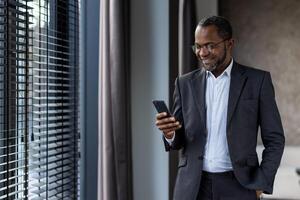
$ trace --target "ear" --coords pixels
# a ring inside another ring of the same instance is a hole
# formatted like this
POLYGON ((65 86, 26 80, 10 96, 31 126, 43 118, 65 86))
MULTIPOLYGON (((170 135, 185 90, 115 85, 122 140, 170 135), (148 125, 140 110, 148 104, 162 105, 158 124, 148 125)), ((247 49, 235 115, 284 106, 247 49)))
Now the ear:
POLYGON ((234 41, 235 42, 233 38, 232 38, 228 40, 228 44, 229 48, 233 49, 234 45, 234 41))

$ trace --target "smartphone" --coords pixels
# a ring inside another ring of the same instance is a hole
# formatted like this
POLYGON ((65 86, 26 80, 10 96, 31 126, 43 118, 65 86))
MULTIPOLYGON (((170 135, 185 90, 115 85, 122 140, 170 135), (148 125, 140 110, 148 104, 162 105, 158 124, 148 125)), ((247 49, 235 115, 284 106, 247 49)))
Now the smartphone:
POLYGON ((167 106, 164 101, 160 100, 153 100, 152 102, 156 109, 158 113, 166 112, 168 115, 166 116, 171 116, 171 114, 167 106))

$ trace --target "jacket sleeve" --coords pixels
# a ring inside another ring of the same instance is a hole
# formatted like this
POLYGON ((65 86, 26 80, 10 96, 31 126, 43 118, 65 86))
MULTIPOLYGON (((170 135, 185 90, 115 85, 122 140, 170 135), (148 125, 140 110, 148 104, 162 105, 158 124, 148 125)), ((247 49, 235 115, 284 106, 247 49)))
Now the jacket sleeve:
POLYGON ((267 193, 272 193, 273 183, 274 183, 275 175, 280 164, 281 158, 284 150, 285 140, 284 133, 280 116, 275 99, 275 95, 270 73, 266 71, 261 87, 259 103, 260 108, 259 111, 259 120, 260 124, 262 141, 265 148, 262 155, 262 161, 260 167, 265 177, 267 182, 270 189, 269 191, 264 191, 267 193))
POLYGON ((179 82, 179 78, 177 78, 175 82, 175 88, 173 96, 173 115, 175 118, 175 119, 179 121, 182 126, 180 129, 175 132, 175 137, 171 145, 166 141, 164 137, 163 138, 165 146, 165 149, 166 151, 175 150, 181 149, 184 145, 185 144, 184 123, 182 111, 181 97, 180 90, 179 82))

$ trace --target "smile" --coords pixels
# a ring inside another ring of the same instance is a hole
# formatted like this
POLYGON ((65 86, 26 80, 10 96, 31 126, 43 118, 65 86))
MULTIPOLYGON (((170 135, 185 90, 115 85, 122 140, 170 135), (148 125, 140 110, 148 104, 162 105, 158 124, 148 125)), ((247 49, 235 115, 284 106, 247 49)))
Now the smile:
POLYGON ((210 59, 205 59, 207 60, 203 60, 201 61, 205 64, 208 64, 212 62, 212 60, 210 59))

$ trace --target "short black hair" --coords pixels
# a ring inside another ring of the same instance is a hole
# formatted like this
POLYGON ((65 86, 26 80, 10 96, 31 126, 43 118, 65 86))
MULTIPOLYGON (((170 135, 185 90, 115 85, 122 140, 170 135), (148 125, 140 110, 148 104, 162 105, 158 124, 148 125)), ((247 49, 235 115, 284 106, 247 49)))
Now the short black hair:
POLYGON ((212 25, 216 26, 218 30, 218 33, 221 38, 225 40, 227 39, 231 39, 232 37, 232 27, 230 23, 226 18, 219 16, 209 16, 211 17, 203 18, 198 24, 198 26, 201 27, 206 27, 212 25))

